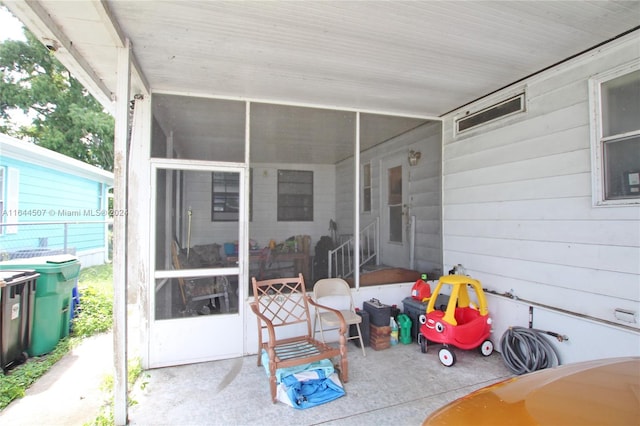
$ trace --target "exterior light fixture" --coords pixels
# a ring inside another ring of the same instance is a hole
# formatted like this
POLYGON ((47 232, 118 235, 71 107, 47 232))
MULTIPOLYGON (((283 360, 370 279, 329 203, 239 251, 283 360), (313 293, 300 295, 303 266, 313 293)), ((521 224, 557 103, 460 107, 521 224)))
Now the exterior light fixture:
POLYGON ((416 166, 418 163, 418 161, 421 157, 421 152, 413 151, 415 150, 410 150, 408 156, 409 165, 412 166, 416 166))

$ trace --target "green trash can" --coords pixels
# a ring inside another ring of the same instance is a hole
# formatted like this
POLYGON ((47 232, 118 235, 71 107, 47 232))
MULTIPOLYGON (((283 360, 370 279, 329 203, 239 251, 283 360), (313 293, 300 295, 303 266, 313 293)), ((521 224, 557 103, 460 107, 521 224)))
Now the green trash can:
POLYGON ((68 336, 70 327, 70 314, 72 299, 72 290, 76 284, 80 269, 80 263, 77 257, 70 255, 55 255, 33 258, 11 260, 0 263, 0 269, 32 269, 41 275, 36 282, 36 288, 34 308, 34 316, 31 343, 27 351, 30 356, 39 356, 51 352, 62 338, 68 336))
POLYGON ((400 342, 404 344, 410 344, 412 341, 411 330, 412 322, 409 316, 405 314, 398 314, 398 323, 400 330, 400 342))

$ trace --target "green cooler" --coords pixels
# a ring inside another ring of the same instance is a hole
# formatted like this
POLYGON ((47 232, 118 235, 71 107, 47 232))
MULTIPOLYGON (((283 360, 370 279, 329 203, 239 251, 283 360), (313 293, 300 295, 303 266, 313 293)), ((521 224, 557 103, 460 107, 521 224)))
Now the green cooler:
POLYGON ((31 343, 27 351, 30 356, 38 356, 51 352, 62 338, 68 336, 70 327, 70 315, 72 300, 72 290, 76 284, 80 269, 80 263, 77 257, 70 255, 54 255, 34 258, 18 259, 4 262, 0 262, 0 269, 27 269, 34 270, 41 275, 36 282, 36 288, 33 325, 31 343))

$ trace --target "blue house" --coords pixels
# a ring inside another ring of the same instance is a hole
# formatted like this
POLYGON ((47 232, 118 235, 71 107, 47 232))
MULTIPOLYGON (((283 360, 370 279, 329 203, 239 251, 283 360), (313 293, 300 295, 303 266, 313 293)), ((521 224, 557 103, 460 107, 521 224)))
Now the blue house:
POLYGON ((5 135, 0 133, 0 260, 64 253, 70 253, 78 256, 83 267, 101 264, 109 259, 109 238, 108 193, 113 184, 113 174, 50 150, 5 135))

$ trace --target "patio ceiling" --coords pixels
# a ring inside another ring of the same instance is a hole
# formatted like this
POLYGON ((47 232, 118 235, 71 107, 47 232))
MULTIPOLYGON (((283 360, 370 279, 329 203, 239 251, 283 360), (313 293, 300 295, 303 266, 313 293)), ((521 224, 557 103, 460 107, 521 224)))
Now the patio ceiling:
MULTIPOLYGON (((129 37, 139 72, 133 78, 134 92, 146 85, 151 91, 361 111, 425 119, 441 117, 445 113, 639 26, 640 10, 639 1, 469 2, 443 1, 386 2, 354 1, 243 1, 48 1, 32 2, 9 0, 4 3, 46 44, 54 44, 60 58, 107 107, 116 88, 116 49, 129 37)), ((417 120, 398 122, 395 127, 405 130, 416 126, 417 120)), ((364 142, 364 146, 381 142, 388 134, 364 142)), ((270 134, 273 140, 287 141, 287 134, 270 134)), ((298 110, 297 119, 305 122, 304 114, 315 109, 298 110)), ((310 141, 311 146, 325 142, 310 141)))

